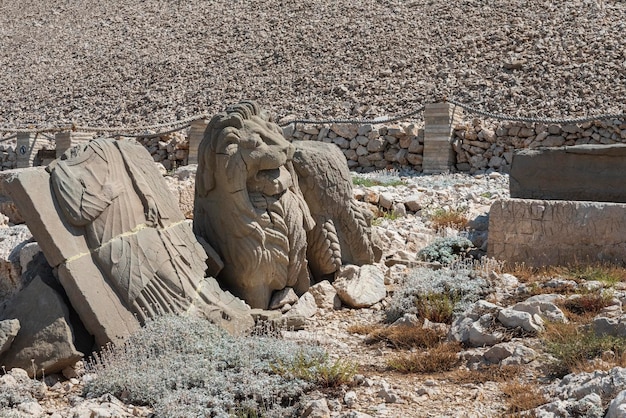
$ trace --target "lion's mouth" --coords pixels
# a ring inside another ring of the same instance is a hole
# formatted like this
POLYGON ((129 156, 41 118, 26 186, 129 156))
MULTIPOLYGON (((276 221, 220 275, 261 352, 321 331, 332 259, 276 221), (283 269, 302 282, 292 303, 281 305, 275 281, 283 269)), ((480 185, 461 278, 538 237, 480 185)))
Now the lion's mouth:
POLYGON ((288 170, 284 167, 268 170, 261 170, 256 173, 254 177, 250 178, 247 183, 250 200, 253 206, 257 209, 265 210, 271 202, 268 202, 268 197, 270 201, 279 199, 292 184, 292 179, 288 170))

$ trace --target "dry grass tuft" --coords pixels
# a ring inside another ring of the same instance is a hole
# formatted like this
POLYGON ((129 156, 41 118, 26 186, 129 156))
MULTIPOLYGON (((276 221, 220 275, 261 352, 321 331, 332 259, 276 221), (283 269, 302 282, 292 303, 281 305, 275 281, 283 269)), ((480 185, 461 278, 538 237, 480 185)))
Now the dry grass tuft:
POLYGON ((544 395, 540 391, 536 385, 528 383, 524 383, 517 381, 510 381, 502 384, 500 388, 506 397, 509 413, 517 413, 530 410, 546 403, 547 401, 544 395))
POLYGON ((382 327, 380 325, 368 324, 355 324, 357 325, 352 325, 347 328, 347 332, 353 334, 366 335, 371 333, 377 330, 382 327))
POLYGON ((466 228, 469 221, 467 217, 464 209, 448 209, 438 208, 431 214, 430 219, 432 226, 437 232, 446 228, 450 228, 458 230, 463 230, 466 228))
MULTIPOLYGON (((441 340, 443 336, 431 329, 423 328, 416 326, 403 325, 399 326, 374 326, 367 335, 365 342, 367 344, 374 344, 382 342, 396 349, 425 348, 430 348, 436 346, 441 340)), ((362 331, 368 329, 363 326, 362 331)))
POLYGON ((499 382, 506 382, 518 378, 524 371, 523 367, 519 365, 506 365, 502 366, 496 365, 491 365, 475 370, 460 370, 450 377, 453 380, 459 383, 474 383, 472 384, 484 383, 488 381, 499 382))
POLYGON ((411 353, 398 355, 388 360, 387 364, 390 369, 403 373, 433 373, 449 371, 460 365, 460 360, 457 354, 461 348, 460 344, 447 342, 438 345, 425 352, 411 353))
POLYGON ((610 305, 612 297, 609 294, 597 292, 595 293, 582 294, 578 297, 568 299, 559 304, 563 308, 571 314, 578 317, 585 316, 594 316, 601 312, 606 307, 610 305))

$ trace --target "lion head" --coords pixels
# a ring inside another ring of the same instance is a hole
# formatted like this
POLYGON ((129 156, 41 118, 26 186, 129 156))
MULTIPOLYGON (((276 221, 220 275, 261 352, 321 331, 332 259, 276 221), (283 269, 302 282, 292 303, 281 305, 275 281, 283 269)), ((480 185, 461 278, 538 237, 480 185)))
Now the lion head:
POLYGON ((273 291, 292 285, 298 293, 306 292, 309 282, 306 255, 306 232, 313 227, 313 221, 303 197, 291 162, 294 152, 293 145, 284 139, 281 131, 254 102, 242 102, 211 118, 198 152, 199 159, 196 183, 194 214, 194 231, 214 247, 223 259, 224 267, 218 278, 225 287, 248 302, 252 307, 267 308, 273 291))

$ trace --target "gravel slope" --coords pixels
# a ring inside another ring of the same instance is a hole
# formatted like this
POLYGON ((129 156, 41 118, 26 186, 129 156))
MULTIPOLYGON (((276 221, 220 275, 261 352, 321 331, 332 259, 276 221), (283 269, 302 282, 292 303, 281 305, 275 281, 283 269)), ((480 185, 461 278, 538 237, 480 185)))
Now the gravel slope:
POLYGON ((144 125, 185 118, 200 112, 213 113, 242 98, 256 98, 279 117, 293 114, 299 117, 376 116, 405 112, 445 95, 476 104, 485 109, 523 115, 568 116, 626 111, 626 3, 618 0, 463 0, 459 1, 429 0, 253 0, 104 0, 26 0, 15 2, 0 0, 0 126, 55 125, 72 121, 93 126, 144 125))

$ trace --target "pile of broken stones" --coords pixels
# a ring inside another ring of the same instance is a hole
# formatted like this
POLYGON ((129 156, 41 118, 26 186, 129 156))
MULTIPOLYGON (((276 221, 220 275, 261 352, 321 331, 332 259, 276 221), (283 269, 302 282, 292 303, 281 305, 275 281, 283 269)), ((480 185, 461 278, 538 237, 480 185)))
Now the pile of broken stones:
MULTIPOLYGON (((384 218, 375 228, 384 241, 383 261, 373 266, 346 268, 333 284, 323 280, 298 299, 291 289, 278 294, 272 301, 273 312, 297 313, 308 318, 299 330, 283 331, 283 338, 322 345, 332 358, 349 358, 359 363, 361 374, 354 377, 356 385, 331 394, 312 393, 302 416, 316 417, 475 416, 503 416, 507 407, 496 383, 458 384, 442 375, 400 375, 384 371, 384 360, 394 351, 386 347, 372 347, 363 344, 363 336, 347 332, 351 325, 381 323, 393 289, 400 284, 408 268, 418 264, 416 253, 443 233, 432 230, 427 213, 434 208, 464 206, 473 220, 488 216, 489 203, 494 199, 508 196, 507 176, 496 173, 476 176, 454 175, 412 176, 389 172, 372 174, 384 180, 388 176, 399 176, 405 185, 355 187, 355 197, 385 210, 395 208, 399 216, 394 219, 384 218), (354 287, 347 285, 355 275, 371 285, 354 287)), ((598 417, 621 417, 626 409, 626 369, 617 367, 606 371, 572 374, 560 379, 545 382, 537 371, 547 359, 536 336, 542 329, 544 320, 566 322, 567 318, 556 303, 563 296, 549 293, 523 298, 529 287, 512 275, 492 272, 489 278, 491 294, 457 317, 448 330, 449 339, 463 342, 467 348, 459 354, 465 368, 473 369, 486 365, 525 365, 529 379, 538 379, 548 402, 532 412, 541 417, 579 416, 598 417), (523 301, 510 305, 501 305, 513 295, 523 301)), ((83 362, 78 360, 57 374, 31 378, 26 370, 15 368, 0 376, 0 387, 3 393, 20 393, 7 404, 3 404, 2 416, 101 417, 151 416, 151 408, 125 404, 110 394, 93 399, 83 397, 82 386, 93 376, 84 372, 83 362)), ((24 225, 15 223, 15 213, 7 210, 2 235, 3 300, 19 288, 19 283, 34 274, 33 270, 46 268, 39 248, 24 225)), ((622 301, 626 299, 626 289, 616 290, 611 305, 593 321, 593 327, 604 334, 624 335, 622 301)), ((184 167, 168 179, 173 191, 179 191, 193 182, 195 175, 194 167, 184 167)), ((12 321, 3 321, 0 335, 2 349, 9 344, 17 324, 12 321)), ((556 278, 543 284, 546 289, 581 285, 556 278)), ((487 227, 485 220, 472 224, 479 232, 487 227)), ((603 286, 598 282, 588 282, 584 285, 590 288, 603 286)), ((407 314, 402 321, 418 321, 407 314)), ((450 230, 442 234, 455 234, 450 230)))

